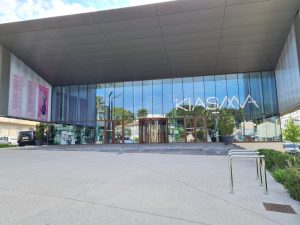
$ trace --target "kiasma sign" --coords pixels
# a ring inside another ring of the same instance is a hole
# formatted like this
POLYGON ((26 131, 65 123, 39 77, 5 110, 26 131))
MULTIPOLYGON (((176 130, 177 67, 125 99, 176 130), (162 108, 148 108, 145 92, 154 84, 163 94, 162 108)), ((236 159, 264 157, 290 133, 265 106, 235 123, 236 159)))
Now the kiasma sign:
POLYGON ((220 103, 220 99, 216 97, 210 97, 206 98, 206 101, 203 101, 199 96, 196 100, 194 104, 192 104, 192 102, 191 98, 186 98, 180 101, 176 98, 176 110, 181 109, 185 111, 194 111, 196 107, 200 106, 206 109, 207 110, 212 110, 221 109, 227 101, 227 108, 239 109, 238 108, 244 109, 247 104, 253 104, 256 108, 260 108, 259 107, 256 102, 251 96, 252 95, 248 95, 246 99, 242 102, 235 96, 231 97, 233 98, 228 98, 226 95, 223 100, 220 103))

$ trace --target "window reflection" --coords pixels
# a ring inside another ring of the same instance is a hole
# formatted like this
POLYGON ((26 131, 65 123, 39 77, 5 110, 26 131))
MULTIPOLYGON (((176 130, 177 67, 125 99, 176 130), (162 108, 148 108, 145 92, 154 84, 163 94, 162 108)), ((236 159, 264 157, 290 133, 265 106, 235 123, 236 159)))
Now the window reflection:
POLYGON ((281 140, 281 135, 279 119, 274 72, 258 72, 256 73, 246 73, 204 76, 127 82, 57 87, 53 87, 52 110, 52 121, 65 124, 64 126, 57 124, 57 141, 63 137, 62 143, 84 144, 89 143, 138 143, 142 140, 152 142, 156 140, 172 143, 181 142, 199 142, 203 141, 214 142, 219 140, 218 129, 218 112, 220 108, 228 110, 234 117, 235 121, 234 137, 236 141, 276 141, 281 140), (139 126, 141 119, 151 125, 144 126, 147 131, 141 133, 139 126), (154 118, 161 118, 165 127, 158 129, 154 118), (141 139, 140 135, 151 134, 151 138, 146 136, 141 139), (160 132, 159 136, 156 136, 154 128, 160 132), (67 135, 71 137, 66 139, 67 135))

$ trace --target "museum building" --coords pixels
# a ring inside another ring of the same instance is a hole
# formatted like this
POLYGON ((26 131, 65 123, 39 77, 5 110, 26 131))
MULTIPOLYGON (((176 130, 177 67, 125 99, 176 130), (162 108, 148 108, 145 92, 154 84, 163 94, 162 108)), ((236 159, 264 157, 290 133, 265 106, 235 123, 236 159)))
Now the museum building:
POLYGON ((233 135, 236 142, 268 141, 281 141, 280 116, 300 108, 300 72, 299 68, 300 40, 300 21, 299 12, 300 0, 283 1, 279 0, 262 1, 238 0, 178 0, 167 2, 124 8, 4 24, 0 24, 0 115, 9 118, 18 118, 49 123, 56 144, 101 144, 215 142, 222 141, 219 131, 220 113, 224 109, 234 117, 235 126, 233 135))

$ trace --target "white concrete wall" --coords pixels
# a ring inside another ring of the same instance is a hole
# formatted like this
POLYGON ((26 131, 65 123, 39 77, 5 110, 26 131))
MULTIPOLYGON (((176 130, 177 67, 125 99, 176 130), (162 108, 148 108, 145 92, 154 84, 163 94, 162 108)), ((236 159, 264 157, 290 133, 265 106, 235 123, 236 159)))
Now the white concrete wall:
POLYGON ((236 142, 238 143, 233 143, 236 145, 246 149, 252 150, 256 150, 264 148, 269 149, 273 149, 279 151, 284 151, 283 146, 283 142, 256 142, 246 143, 242 143, 236 142))

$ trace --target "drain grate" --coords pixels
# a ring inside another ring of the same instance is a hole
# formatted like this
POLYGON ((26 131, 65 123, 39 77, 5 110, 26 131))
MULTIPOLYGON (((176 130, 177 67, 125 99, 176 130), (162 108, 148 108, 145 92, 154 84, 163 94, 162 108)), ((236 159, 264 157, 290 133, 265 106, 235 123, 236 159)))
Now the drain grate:
POLYGON ((295 210, 289 205, 278 204, 270 203, 263 203, 264 206, 267 211, 271 211, 285 213, 296 214, 295 210))

